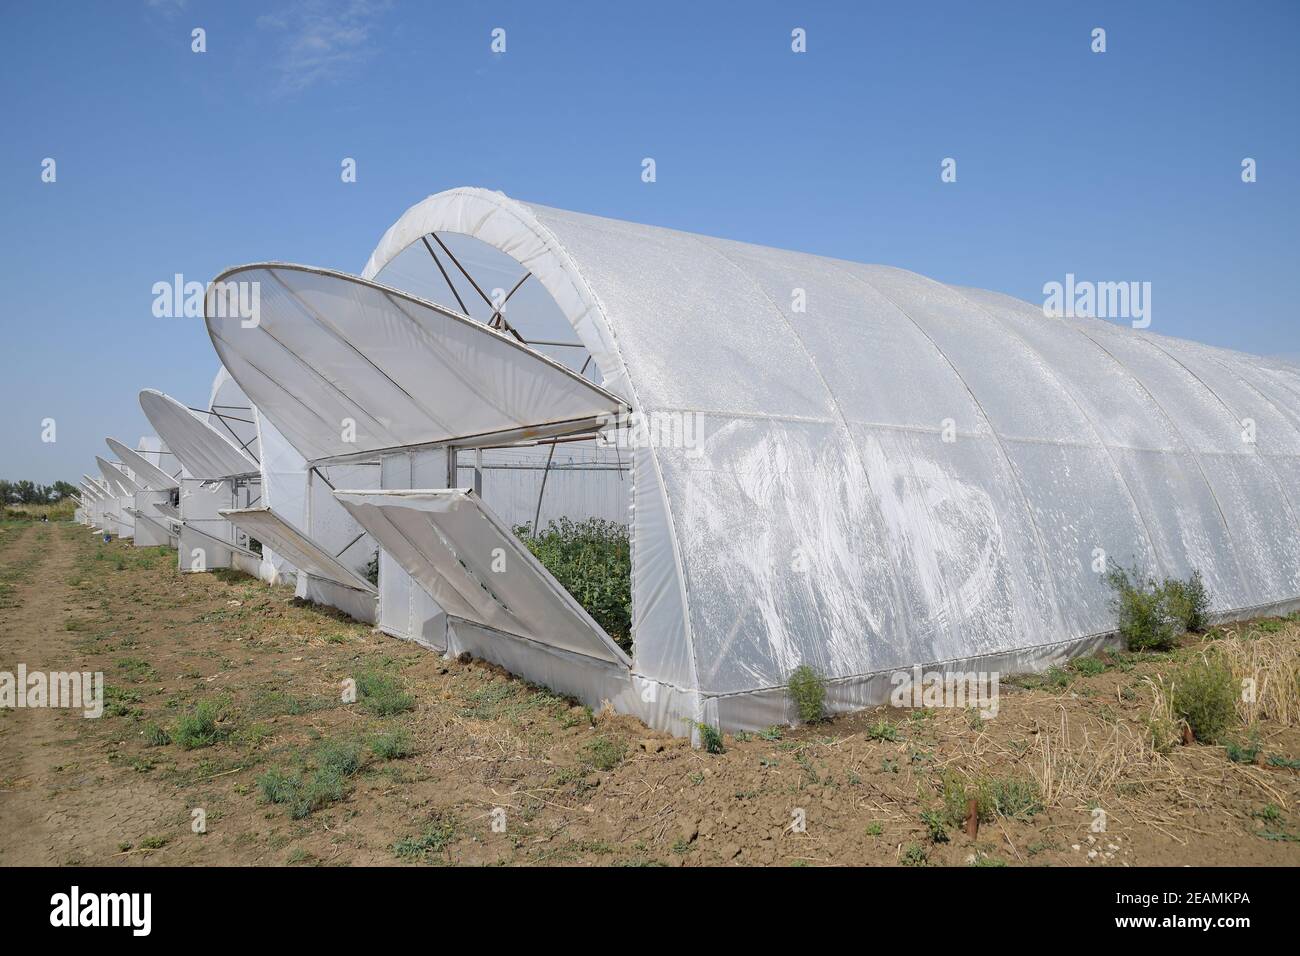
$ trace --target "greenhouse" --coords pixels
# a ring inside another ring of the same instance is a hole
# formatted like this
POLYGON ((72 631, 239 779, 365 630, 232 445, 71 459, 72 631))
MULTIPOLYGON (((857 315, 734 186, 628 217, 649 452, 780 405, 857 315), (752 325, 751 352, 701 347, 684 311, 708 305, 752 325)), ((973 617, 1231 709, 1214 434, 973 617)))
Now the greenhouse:
POLYGON ((677 734, 702 721, 729 729, 760 727, 792 718, 785 687, 790 671, 805 663, 827 678, 829 710, 846 711, 886 700, 893 672, 915 666, 990 672, 1038 670, 1099 645, 1116 627, 1104 571, 1111 561, 1179 577, 1199 571, 1222 618, 1295 607, 1300 591, 1296 489, 1300 486, 1300 372, 1286 364, 1092 320, 1046 318, 1041 308, 1000 294, 946 285, 901 269, 847 262, 529 205, 469 187, 437 194, 412 207, 384 234, 361 275, 269 262, 225 271, 216 282, 260 285, 260 321, 250 324, 208 308, 208 331, 225 368, 305 462, 317 495, 327 491, 380 545, 380 627, 449 654, 467 652, 594 705, 603 701, 677 734), (538 529, 548 518, 620 518, 630 532, 632 652, 629 656, 532 554, 516 527, 538 529), (329 469, 353 469, 349 480, 317 480, 329 469), (565 482, 547 486, 559 454, 565 482))

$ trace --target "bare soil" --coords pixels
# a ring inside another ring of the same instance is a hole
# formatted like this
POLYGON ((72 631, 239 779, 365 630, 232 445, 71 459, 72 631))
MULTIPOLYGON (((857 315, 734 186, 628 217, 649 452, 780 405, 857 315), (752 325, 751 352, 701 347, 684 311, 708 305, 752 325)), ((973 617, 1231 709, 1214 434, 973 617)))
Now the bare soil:
MULTIPOLYGON (((1299 863, 1300 733, 1295 718, 1258 721, 1256 763, 1231 761, 1224 746, 1194 743, 1157 754, 1146 742, 1151 695, 1144 678, 1167 674, 1218 636, 1190 637, 1172 654, 1106 656, 1100 673, 1061 672, 1004 689, 997 717, 982 720, 966 709, 882 709, 805 727, 725 739, 726 752, 712 755, 614 714, 593 713, 481 663, 449 661, 235 573, 180 574, 174 552, 102 543, 75 524, 0 523, 0 671, 102 671, 110 688, 107 713, 97 720, 58 709, 0 709, 0 864, 175 865, 565 864, 570 865, 1295 865, 1299 863), (261 781, 274 770, 310 781, 328 744, 362 745, 362 762, 308 813, 295 820, 290 803, 271 803, 261 781), (1020 795, 981 823, 973 839, 943 807, 954 780, 1020 795), (377 714, 373 698, 341 702, 342 682, 365 672, 385 675, 409 694, 411 709, 377 714), (218 710, 213 742, 187 750, 177 740, 180 720, 205 700, 218 710), (383 758, 369 747, 381 733, 407 738, 410 754, 383 758), (193 832, 194 810, 205 813, 205 832, 193 832)), ((1300 620, 1256 622, 1269 639, 1300 643, 1300 620)))

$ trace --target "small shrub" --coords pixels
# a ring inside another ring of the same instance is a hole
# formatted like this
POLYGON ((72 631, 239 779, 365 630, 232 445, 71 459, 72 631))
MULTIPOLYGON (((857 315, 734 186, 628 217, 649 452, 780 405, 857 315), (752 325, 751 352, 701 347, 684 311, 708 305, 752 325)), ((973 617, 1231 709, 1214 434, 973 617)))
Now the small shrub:
POLYGON ((1173 647, 1177 637, 1176 626, 1168 611, 1163 588, 1152 578, 1142 575, 1136 570, 1116 566, 1107 571, 1107 582, 1115 593, 1112 603, 1118 614, 1118 630, 1130 650, 1168 650, 1173 647))
POLYGON ((374 586, 378 586, 379 582, 379 553, 377 549, 368 561, 365 568, 363 576, 374 586))
POLYGON ((1236 719, 1236 704, 1238 693, 1230 668, 1223 661, 1204 656, 1185 667, 1176 675, 1173 684, 1172 706, 1175 714, 1187 723, 1197 740, 1214 744, 1236 719))
POLYGON ((1116 566, 1107 571, 1107 581, 1115 592, 1114 604, 1119 614, 1118 630, 1127 642, 1130 650, 1168 650, 1173 647, 1179 635, 1186 632, 1204 633, 1208 626, 1209 595, 1199 571, 1195 571, 1185 580, 1166 578, 1161 583, 1135 569, 1126 569, 1116 566))
POLYGON ((826 686, 824 680, 811 665, 801 664, 790 674, 788 681, 789 694, 796 707, 801 723, 815 723, 825 718, 824 708, 826 695, 826 686))
POLYGON ((561 518, 549 523, 545 530, 535 535, 530 524, 517 526, 514 531, 533 555, 624 651, 632 653, 631 619, 630 541, 627 526, 597 518, 580 521, 561 518))
POLYGON ((1208 618, 1209 596, 1199 571, 1194 571, 1188 580, 1166 579, 1162 586, 1161 592, 1168 613, 1178 627, 1185 632, 1202 633, 1208 628, 1208 618))

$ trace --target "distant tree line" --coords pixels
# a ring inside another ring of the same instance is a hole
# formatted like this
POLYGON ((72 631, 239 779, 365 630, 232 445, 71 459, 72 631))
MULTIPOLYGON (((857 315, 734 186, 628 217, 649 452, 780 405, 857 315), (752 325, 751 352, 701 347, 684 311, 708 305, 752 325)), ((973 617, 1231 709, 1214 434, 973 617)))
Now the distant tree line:
POLYGON ((29 504, 40 505, 56 503, 78 492, 78 487, 64 481, 57 481, 50 485, 44 485, 27 480, 13 481, 0 479, 0 504, 29 504))

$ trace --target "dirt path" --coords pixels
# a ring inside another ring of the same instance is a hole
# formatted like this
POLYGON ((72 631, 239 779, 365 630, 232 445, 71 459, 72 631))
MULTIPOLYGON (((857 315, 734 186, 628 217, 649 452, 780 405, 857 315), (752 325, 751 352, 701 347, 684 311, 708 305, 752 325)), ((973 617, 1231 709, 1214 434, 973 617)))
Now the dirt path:
MULTIPOLYGON (((5 709, 0 731, 0 861, 7 865, 61 864, 109 859, 116 848, 114 833, 122 828, 148 828, 165 812, 165 802, 138 781, 117 779, 102 772, 103 751, 95 740, 86 738, 83 713, 71 709, 5 709)), ((68 583, 75 578, 78 536, 90 537, 88 531, 65 524, 31 524, 9 540, 0 552, 0 566, 19 569, 11 601, 19 606, 0 611, 0 668, 14 673, 21 662, 29 672, 94 670, 74 643, 78 634, 66 626, 88 610, 86 595, 68 583)))

